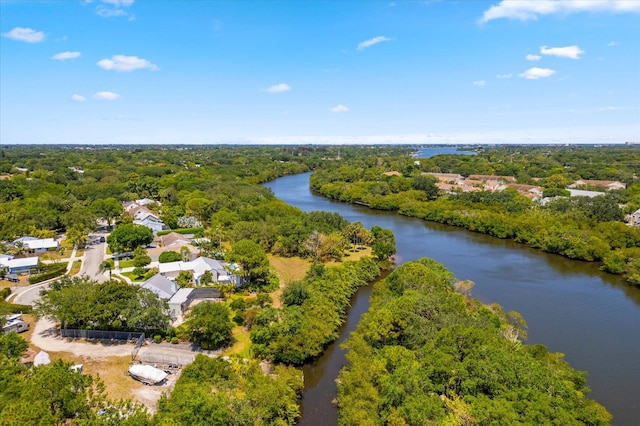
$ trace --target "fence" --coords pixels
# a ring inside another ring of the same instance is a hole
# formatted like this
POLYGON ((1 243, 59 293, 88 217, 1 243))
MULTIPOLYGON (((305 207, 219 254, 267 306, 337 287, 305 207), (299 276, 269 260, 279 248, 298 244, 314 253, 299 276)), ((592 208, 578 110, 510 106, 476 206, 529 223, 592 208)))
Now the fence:
POLYGON ((61 328, 60 331, 61 336, 66 338, 79 339, 112 340, 135 341, 144 340, 144 333, 140 332, 127 332, 121 331, 99 330, 93 330, 71 329, 61 328))
POLYGON ((145 337, 144 333, 141 333, 136 342, 133 349, 132 350, 132 362, 136 357, 140 348, 144 342, 145 341, 145 337))

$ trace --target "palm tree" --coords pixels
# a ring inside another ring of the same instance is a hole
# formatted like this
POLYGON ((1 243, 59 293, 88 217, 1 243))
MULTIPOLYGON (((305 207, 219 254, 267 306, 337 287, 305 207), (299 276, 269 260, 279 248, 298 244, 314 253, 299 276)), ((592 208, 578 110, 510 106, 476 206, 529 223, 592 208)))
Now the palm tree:
POLYGON ((103 273, 108 270, 109 272, 109 278, 111 281, 112 275, 112 271, 115 267, 115 265, 113 259, 108 259, 104 261, 103 261, 100 266, 100 272, 103 273))

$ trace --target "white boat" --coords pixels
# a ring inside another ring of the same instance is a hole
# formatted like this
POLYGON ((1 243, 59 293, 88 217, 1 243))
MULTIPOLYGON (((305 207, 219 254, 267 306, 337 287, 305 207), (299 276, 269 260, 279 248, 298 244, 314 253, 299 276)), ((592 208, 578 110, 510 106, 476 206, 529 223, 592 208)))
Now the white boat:
POLYGON ((131 376, 136 379, 146 384, 153 385, 163 381, 168 375, 165 371, 159 369, 149 365, 136 364, 131 366, 128 371, 131 376))

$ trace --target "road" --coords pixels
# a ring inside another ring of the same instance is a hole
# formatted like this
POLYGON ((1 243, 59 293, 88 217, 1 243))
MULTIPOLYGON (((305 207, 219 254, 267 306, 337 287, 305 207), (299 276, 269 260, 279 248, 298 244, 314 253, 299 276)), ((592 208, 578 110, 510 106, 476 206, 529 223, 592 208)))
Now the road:
POLYGON ((104 282, 108 280, 108 276, 100 272, 100 266, 105 259, 106 249, 106 242, 99 242, 99 238, 105 236, 105 234, 91 234, 92 241, 87 246, 85 250, 84 260, 80 271, 80 275, 85 275, 99 282, 104 282))

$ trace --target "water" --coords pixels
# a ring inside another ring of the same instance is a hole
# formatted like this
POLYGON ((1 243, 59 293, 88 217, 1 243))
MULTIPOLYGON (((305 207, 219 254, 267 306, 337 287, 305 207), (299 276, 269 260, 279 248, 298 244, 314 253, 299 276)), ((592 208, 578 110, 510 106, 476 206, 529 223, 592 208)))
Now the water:
MULTIPOLYGON (((305 211, 321 210, 341 213, 348 221, 359 221, 368 228, 377 225, 391 229, 397 238, 398 263, 429 257, 441 262, 459 278, 476 282, 471 294, 485 303, 499 303, 505 311, 515 310, 523 315, 528 324, 528 344, 544 344, 553 352, 562 352, 573 368, 588 371, 588 384, 592 389, 590 397, 602 404, 613 414, 615 425, 639 425, 640 414, 640 289, 629 286, 619 277, 601 273, 595 264, 575 261, 537 251, 515 243, 452 227, 329 200, 310 192, 308 182, 310 173, 280 178, 267 185, 278 198, 305 211)), ((304 368, 305 386, 302 402, 304 425, 329 425, 337 423, 337 411, 331 401, 337 397, 334 381, 345 362, 344 353, 334 342, 320 359, 304 368)), ((353 297, 347 324, 342 328, 338 342, 343 341, 356 326, 361 314, 368 309, 370 287, 364 287, 353 297)))
POLYGON ((436 155, 445 154, 468 155, 475 155, 475 152, 471 151, 458 151, 458 147, 454 146, 440 146, 436 147, 432 147, 418 148, 415 156, 418 158, 428 158, 432 157, 436 155))

